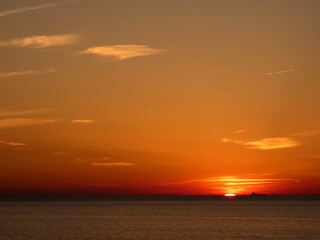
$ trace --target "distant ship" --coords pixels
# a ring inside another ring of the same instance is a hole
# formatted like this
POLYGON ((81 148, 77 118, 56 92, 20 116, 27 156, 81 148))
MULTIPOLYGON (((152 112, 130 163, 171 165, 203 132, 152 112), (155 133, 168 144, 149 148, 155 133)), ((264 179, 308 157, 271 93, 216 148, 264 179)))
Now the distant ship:
POLYGON ((267 194, 257 194, 253 192, 252 192, 251 196, 267 196, 267 194))

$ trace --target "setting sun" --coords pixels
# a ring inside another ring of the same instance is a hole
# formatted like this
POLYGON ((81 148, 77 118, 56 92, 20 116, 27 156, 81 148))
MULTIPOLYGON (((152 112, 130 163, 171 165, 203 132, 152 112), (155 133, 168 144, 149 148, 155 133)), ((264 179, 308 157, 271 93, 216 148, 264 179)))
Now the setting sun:
POLYGON ((229 193, 224 195, 226 197, 235 197, 236 195, 237 194, 229 193))

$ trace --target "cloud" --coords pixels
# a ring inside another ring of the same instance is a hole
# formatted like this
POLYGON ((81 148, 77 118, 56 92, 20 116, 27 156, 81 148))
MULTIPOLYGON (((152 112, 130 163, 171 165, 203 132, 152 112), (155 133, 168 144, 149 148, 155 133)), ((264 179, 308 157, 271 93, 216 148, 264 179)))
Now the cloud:
POLYGON ((266 76, 270 76, 278 74, 282 74, 290 72, 293 72, 295 70, 293 69, 285 69, 287 70, 283 70, 274 72, 267 73, 266 76))
POLYGON ((95 122, 97 121, 86 119, 79 119, 75 120, 72 120, 72 123, 83 123, 90 124, 95 122))
POLYGON ((0 143, 12 146, 26 146, 27 144, 19 142, 7 142, 3 140, 0 140, 0 143))
POLYGON ((63 152, 52 152, 52 154, 57 155, 67 155, 67 153, 63 152))
POLYGON ((304 130, 291 134, 294 136, 302 136, 300 137, 307 136, 314 136, 320 134, 320 131, 318 130, 304 130))
POLYGON ((18 142, 6 142, 5 144, 13 146, 26 146, 27 144, 22 143, 18 142))
POLYGON ((135 166, 137 165, 133 163, 121 162, 115 162, 107 163, 95 162, 91 162, 90 165, 97 166, 112 167, 126 167, 135 166))
POLYGON ((291 138, 281 137, 278 137, 274 138, 265 138, 261 140, 256 141, 252 141, 244 143, 243 144, 243 145, 248 147, 249 148, 264 150, 279 149, 286 148, 290 148, 295 147, 300 145, 302 144, 298 142, 291 138))
POLYGON ((163 50, 159 49, 153 49, 146 45, 115 45, 111 46, 105 46, 93 47, 79 53, 82 54, 92 54, 101 56, 114 57, 119 60, 122 60, 140 56, 146 56, 150 55, 159 54, 163 52, 163 50))
POLYGON ((163 183, 160 185, 176 185, 187 184, 201 182, 206 182, 207 180, 207 178, 204 178, 200 179, 195 179, 182 181, 176 182, 163 183))
POLYGON ((12 72, 4 73, 0 72, 0 78, 4 78, 20 76, 32 75, 41 74, 47 74, 52 73, 57 71, 53 68, 52 69, 41 71, 30 70, 17 72, 12 72))
POLYGON ((16 127, 26 126, 43 124, 56 122, 56 120, 46 120, 40 119, 22 118, 8 118, 6 119, 0 119, 0 129, 16 127))
POLYGON ((69 0, 67 1, 66 1, 58 3, 45 4, 41 5, 27 7, 23 7, 15 9, 5 11, 1 12, 0 13, 0 18, 3 17, 15 14, 17 14, 32 11, 48 8, 52 7, 69 3, 79 1, 77 0, 69 0))
POLYGON ((15 39, 6 41, 0 41, 0 46, 17 47, 22 47, 39 48, 43 48, 56 46, 69 45, 75 42, 79 37, 78 35, 74 34, 63 34, 59 35, 51 35, 33 36, 19 39, 15 39))
POLYGON ((230 143, 235 142, 231 139, 227 138, 223 138, 221 141, 224 143, 230 143))
POLYGON ((206 179, 207 183, 210 183, 211 187, 212 187, 217 190, 218 189, 222 190, 224 192, 247 192, 251 190, 257 191, 261 190, 264 191, 269 188, 266 186, 270 186, 275 185, 279 187, 281 185, 294 184, 301 181, 299 179, 285 178, 254 178, 256 177, 250 178, 230 176, 222 176, 224 177, 220 177, 210 178, 206 179))
POLYGON ((128 167, 137 166, 137 164, 128 162, 110 162, 111 158, 107 157, 102 157, 101 160, 84 159, 84 158, 77 157, 75 160, 80 163, 85 163, 93 166, 100 167, 128 167), (106 162, 107 161, 109 162, 106 162))
POLYGON ((241 144, 245 141, 231 139, 227 138, 223 138, 221 141, 224 143, 230 143, 241 144))
POLYGON ((224 176, 220 177, 206 178, 199 179, 185 180, 185 181, 166 183, 160 185, 183 185, 187 184, 200 183, 205 184, 210 183, 209 187, 213 187, 216 189, 222 189, 226 191, 233 190, 240 190, 242 191, 244 186, 249 186, 247 187, 254 186, 255 188, 259 185, 266 185, 275 184, 280 185, 278 184, 292 183, 301 182, 297 179, 287 178, 253 178, 255 177, 249 178, 245 178, 233 176, 224 176))
POLYGON ((245 178, 239 178, 227 176, 225 177, 219 177, 208 179, 206 180, 209 182, 220 182, 227 186, 231 186, 236 185, 234 186, 243 185, 262 185, 276 183, 282 183, 295 182, 299 181, 297 179, 281 178, 249 178, 251 179, 245 178))
POLYGON ((246 129, 240 129, 242 130, 238 130, 233 133, 238 134, 243 133, 247 131, 246 129))
POLYGON ((293 69, 288 69, 284 70, 275 72, 277 74, 281 74, 285 73, 292 72, 295 70, 293 69))
POLYGON ((33 109, 35 110, 30 110, 14 111, 5 111, 1 110, 0 115, 0 117, 4 117, 21 116, 28 115, 37 114, 45 112, 49 112, 55 110, 53 109, 33 109))
POLYGON ((265 138, 260 140, 254 141, 244 141, 234 140, 226 138, 222 139, 222 142, 226 143, 230 143, 239 144, 247 148, 263 150, 281 149, 286 148, 290 148, 295 147, 301 145, 301 143, 291 138, 283 137, 278 137, 274 138, 265 138))

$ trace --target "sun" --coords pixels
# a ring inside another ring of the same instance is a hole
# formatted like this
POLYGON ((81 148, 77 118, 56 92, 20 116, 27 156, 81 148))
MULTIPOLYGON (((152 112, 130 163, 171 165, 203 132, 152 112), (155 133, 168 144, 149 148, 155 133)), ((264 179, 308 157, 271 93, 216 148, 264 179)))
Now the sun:
POLYGON ((223 195, 226 197, 235 197, 237 195, 232 193, 228 193, 223 195))

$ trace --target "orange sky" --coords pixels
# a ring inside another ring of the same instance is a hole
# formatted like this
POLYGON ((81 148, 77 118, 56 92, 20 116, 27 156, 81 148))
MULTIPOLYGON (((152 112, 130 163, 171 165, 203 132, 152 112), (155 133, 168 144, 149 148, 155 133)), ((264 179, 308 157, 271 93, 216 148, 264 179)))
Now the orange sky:
POLYGON ((253 192, 273 194, 320 194, 320 74, 319 70, 320 58, 320 2, 315 0, 300 1, 296 0, 263 1, 245 0, 220 1, 216 0, 182 1, 77 0, 73 1, 32 0, 20 1, 1 1, 0 8, 0 191, 0 195, 21 194, 250 194, 253 192))

